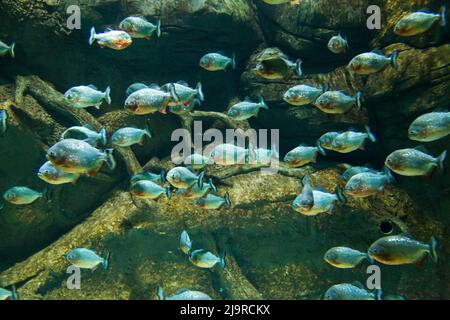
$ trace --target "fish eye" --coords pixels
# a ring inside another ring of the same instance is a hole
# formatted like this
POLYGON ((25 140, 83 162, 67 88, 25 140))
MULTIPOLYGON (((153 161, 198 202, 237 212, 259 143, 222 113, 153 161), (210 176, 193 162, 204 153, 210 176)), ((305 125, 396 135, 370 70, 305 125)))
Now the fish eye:
POLYGON ((382 221, 379 226, 380 231, 385 234, 388 235, 392 233, 394 228, 392 223, 389 221, 382 221))

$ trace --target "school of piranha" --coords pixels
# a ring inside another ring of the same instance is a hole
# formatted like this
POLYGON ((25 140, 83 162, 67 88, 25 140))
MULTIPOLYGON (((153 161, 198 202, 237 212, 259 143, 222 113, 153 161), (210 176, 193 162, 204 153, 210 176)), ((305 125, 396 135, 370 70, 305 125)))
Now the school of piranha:
MULTIPOLYGON (((144 172, 131 177, 129 191, 135 198, 155 200, 161 197, 170 198, 173 194, 194 200, 194 204, 206 210, 225 209, 233 205, 228 193, 221 195, 211 179, 206 179, 203 169, 212 164, 227 166, 248 162, 252 156, 252 164, 267 165, 279 158, 278 151, 273 148, 252 150, 229 144, 215 145, 209 155, 193 154, 184 159, 184 166, 177 166, 166 173, 144 172)), ((348 167, 342 176, 346 183, 345 188, 337 187, 335 193, 328 193, 311 185, 307 175, 302 179, 303 188, 292 204, 292 208, 302 215, 309 216, 332 212, 335 207, 346 203, 348 197, 364 198, 384 193, 385 186, 396 182, 393 173, 404 176, 430 176, 436 171, 444 173, 447 150, 436 156, 430 155, 423 146, 412 149, 398 149, 386 157, 384 168, 380 172, 368 166, 348 167)), ((109 138, 105 129, 98 132, 88 125, 68 128, 62 135, 60 141, 48 149, 46 162, 38 169, 37 176, 50 185, 75 184, 82 175, 92 176, 98 173, 105 163, 112 171, 116 166, 112 149, 105 148, 109 141, 113 147, 129 147, 152 138, 151 129, 127 127, 117 130, 109 138)), ((437 241, 433 236, 428 244, 417 240, 409 235, 387 235, 377 240, 364 252, 345 247, 333 247, 324 254, 324 261, 337 268, 354 268, 365 261, 390 265, 419 264, 429 257, 434 263, 438 260, 437 241)), ((163 85, 136 83, 131 85, 126 92, 125 110, 136 115, 149 115, 156 112, 165 113, 170 112, 177 113, 190 112, 204 100, 201 82, 194 89, 182 81, 163 85)), ((316 162, 319 156, 326 156, 327 150, 346 154, 361 149, 368 143, 377 143, 377 138, 366 125, 365 131, 328 132, 319 137, 315 146, 300 145, 286 154, 282 160, 290 167, 295 168, 316 162)), ((364 105, 363 92, 350 96, 343 92, 301 84, 288 89, 282 98, 293 107, 314 106, 327 114, 345 114, 353 108, 360 110, 364 105)), ((121 22, 117 30, 109 29, 100 34, 92 27, 89 43, 116 50, 123 50, 132 45, 134 39, 150 39, 161 36, 161 21, 154 24, 141 17, 128 17, 121 22)), ((419 116, 409 127, 408 138, 418 142, 434 142, 450 134, 450 112, 445 109, 419 116)), ((265 79, 288 79, 295 74, 302 77, 301 59, 293 61, 283 54, 273 54, 269 48, 254 68, 254 72, 265 79)), ((399 20, 394 31, 399 36, 408 37, 424 33, 436 24, 446 26, 446 6, 439 13, 421 12, 410 13, 399 20)), ((348 69, 355 74, 368 75, 390 68, 397 69, 399 51, 387 56, 378 51, 360 53, 349 62, 348 69)), ((188 232, 182 231, 178 247, 192 264, 200 268, 226 268, 225 254, 216 254, 201 248, 194 250, 188 232)), ((102 92, 92 85, 69 88, 64 96, 68 104, 74 108, 100 107, 103 103, 111 104, 109 87, 102 92)), ((369 291, 356 283, 335 284, 324 293, 324 299, 350 300, 405 299, 394 295, 383 297, 381 290, 369 291)), ((102 257, 92 250, 85 248, 76 248, 65 255, 69 263, 83 269, 109 268, 109 253, 102 257)), ((47 196, 47 191, 36 191, 24 186, 14 186, 3 192, 4 205, 29 205, 47 196)), ((226 116, 241 122, 257 115, 260 111, 269 108, 262 97, 257 102, 247 99, 230 107, 226 116)), ((222 52, 206 53, 198 62, 200 67, 212 72, 236 69, 235 55, 228 56, 222 52)), ((169 297, 160 287, 157 294, 161 300, 211 300, 206 293, 184 289, 169 297)), ((339 34, 329 40, 328 49, 335 54, 345 53, 349 45, 347 39, 339 34)), ((8 127, 8 111, 3 108, 0 112, 0 132, 5 135, 8 127)), ((0 56, 14 56, 15 44, 7 45, 0 41, 0 56)), ((14 287, 9 290, 0 288, 0 300, 18 298, 14 287)), ((287 3, 294 5, 299 1, 283 0, 262 0, 268 4, 275 5, 287 3)))

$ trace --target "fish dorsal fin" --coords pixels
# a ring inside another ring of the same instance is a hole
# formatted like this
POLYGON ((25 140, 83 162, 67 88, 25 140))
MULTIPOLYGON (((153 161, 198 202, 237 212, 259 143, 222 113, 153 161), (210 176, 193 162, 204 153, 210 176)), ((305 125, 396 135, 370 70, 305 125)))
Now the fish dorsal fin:
POLYGON ((181 294, 190 290, 183 288, 178 290, 177 290, 176 294, 181 294))
POLYGON ((365 167, 371 169, 373 169, 373 166, 369 163, 367 163, 363 165, 365 167))
POLYGON ((95 90, 98 90, 98 88, 94 85, 91 84, 86 87, 88 87, 95 90))
POLYGON ((110 32, 114 30, 113 29, 109 27, 105 29, 106 32, 110 32))
POLYGON ((351 284, 361 289, 365 289, 364 285, 359 281, 353 281, 351 284))
POLYGON ((377 48, 371 51, 371 52, 376 54, 383 55, 385 54, 379 49, 377 48))
POLYGON ((90 130, 94 130, 93 126, 90 124, 85 124, 81 127, 83 127, 90 130))
POLYGON ((439 107, 435 109, 431 112, 436 113, 446 113, 450 111, 446 108, 442 107, 439 107))
POLYGON ((182 80, 178 81, 176 83, 183 86, 189 87, 188 83, 186 81, 182 80))
POLYGON ((317 187, 316 190, 322 192, 327 193, 327 191, 322 187, 317 187))
POLYGON ((415 150, 420 151, 424 153, 427 153, 428 155, 429 152, 427 148, 425 146, 421 145, 419 146, 418 146, 414 148, 415 150))
POLYGON ((226 55, 224 51, 222 50, 217 51, 218 54, 225 56, 226 55))
POLYGON ((407 238, 412 239, 410 240, 415 240, 415 238, 408 232, 403 232, 405 233, 401 233, 400 235, 407 238))
POLYGON ((157 84, 153 83, 149 85, 148 88, 157 90, 161 90, 161 87, 157 84))
POLYGON ((416 12, 431 13, 430 9, 426 7, 420 9, 416 12))
POLYGON ((252 102, 251 98, 248 96, 247 95, 244 99, 244 102, 252 102))

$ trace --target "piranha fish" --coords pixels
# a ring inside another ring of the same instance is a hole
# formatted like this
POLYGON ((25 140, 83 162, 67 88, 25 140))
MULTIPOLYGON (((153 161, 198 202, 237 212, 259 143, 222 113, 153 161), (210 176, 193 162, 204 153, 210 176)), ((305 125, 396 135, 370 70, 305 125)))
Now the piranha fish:
POLYGON ((228 208, 232 205, 228 191, 224 196, 223 198, 212 194, 210 193, 205 196, 206 197, 199 198, 196 200, 196 204, 200 207, 207 210, 216 210, 220 209, 224 207, 228 208))
POLYGON ((349 47, 347 39, 342 37, 340 33, 339 35, 335 36, 332 37, 329 41, 327 46, 329 50, 333 53, 338 54, 345 53, 349 47))
POLYGON ((96 41, 101 48, 107 47, 116 50, 122 50, 128 47, 132 44, 132 38, 126 31, 107 29, 107 31, 103 33, 97 34, 94 27, 92 27, 89 40, 89 44, 92 45, 96 41))
POLYGON ((123 147, 129 147, 135 144, 144 145, 145 137, 152 138, 152 136, 148 128, 143 130, 137 128, 127 127, 119 129, 112 135, 111 139, 111 143, 116 146, 123 147))
POLYGON ((280 4, 291 3, 293 5, 298 5, 300 4, 300 0, 261 0, 264 2, 270 5, 276 5, 280 4))
POLYGON ((358 55, 351 60, 348 66, 349 69, 353 72, 360 75, 368 75, 379 72, 383 70, 390 64, 394 69, 398 69, 398 61, 397 63, 398 55, 398 51, 394 51, 390 56, 386 56, 382 53, 376 50, 371 52, 358 55))
POLYGON ((157 84, 153 84, 148 87, 134 92, 128 96, 125 102, 125 109, 134 114, 139 115, 145 115, 157 112, 166 113, 166 109, 171 101, 180 101, 176 94, 173 84, 170 85, 170 92, 166 92, 161 89, 157 84))
POLYGON ((324 296, 324 300, 382 300, 382 290, 377 290, 370 292, 365 289, 360 285, 357 286, 353 284, 344 283, 340 284, 334 285, 327 290, 324 296))
POLYGON ((143 89, 147 89, 148 87, 146 84, 142 83, 133 83, 127 88, 126 93, 126 97, 130 96, 131 94, 135 92, 143 89))
POLYGON ((313 208, 314 204, 314 192, 308 180, 308 176, 305 176, 302 180, 303 187, 302 190, 301 194, 297 197, 296 202, 295 201, 297 210, 305 211, 305 212, 310 210, 313 208))
POLYGON ((113 156, 113 149, 107 149, 103 152, 93 147, 86 142, 80 140, 70 139, 66 139, 57 143, 48 150, 47 155, 47 159, 55 166, 65 172, 71 173, 95 175, 99 172, 105 162, 111 170, 114 170, 117 165, 113 156))
MULTIPOLYGON (((336 188, 336 193, 329 193, 322 191, 316 190, 312 190, 312 201, 311 198, 311 192, 306 192, 308 193, 303 192, 293 201, 292 208, 296 211, 307 216, 313 216, 317 215, 321 213, 332 213, 337 203, 345 204, 346 200, 345 197, 340 189, 341 188, 336 188)), ((305 187, 310 188, 308 184, 305 184, 304 189, 305 187)))
POLYGON ((262 61, 258 62, 254 69, 255 73, 264 78, 270 80, 279 80, 281 79, 285 81, 289 80, 294 74, 296 74, 301 77, 303 75, 302 66, 302 60, 298 59, 294 62, 290 61, 286 55, 282 54, 275 58, 262 61))
POLYGON ((418 147, 412 150, 411 148, 398 150, 391 153, 385 160, 385 165, 397 174, 405 176, 431 176, 437 168, 441 173, 445 173, 445 162, 447 155, 447 150, 443 151, 440 156, 436 158, 426 153, 427 152, 423 147, 418 147))
POLYGON ((357 266, 364 260, 368 260, 372 265, 375 261, 367 254, 351 248, 345 247, 333 247, 326 252, 324 256, 324 260, 331 265, 335 267, 345 269, 349 268, 353 268, 357 266))
POLYGON ((3 135, 7 132, 8 128, 8 112, 5 110, 7 109, 1 109, 0 112, 0 133, 3 135))
POLYGON ((196 184, 201 188, 203 187, 203 182, 204 172, 202 172, 198 175, 195 174, 186 167, 175 167, 168 172, 166 177, 168 182, 175 188, 188 189, 196 184))
POLYGON ((340 153, 349 153, 359 149, 364 150, 365 144, 367 139, 375 143, 377 140, 374 134, 370 130, 369 126, 365 126, 366 131, 365 133, 361 132, 356 132, 352 130, 347 131, 336 136, 332 144, 332 150, 336 151, 340 153))
POLYGON ((158 184, 161 184, 165 182, 165 171, 163 170, 158 174, 156 174, 149 171, 143 172, 135 175, 130 179, 130 183, 133 184, 141 180, 146 180, 151 181, 158 184))
POLYGON ((110 91, 110 86, 103 92, 99 91, 93 84, 88 86, 82 86, 74 87, 68 90, 64 95, 66 99, 70 104, 73 107, 78 109, 92 107, 99 109, 104 99, 107 104, 111 104, 110 91))
POLYGON ((12 286, 12 290, 11 291, 3 288, 0 288, 0 301, 9 300, 18 300, 18 298, 15 286, 12 286))
POLYGON ((210 158, 214 161, 215 164, 226 166, 240 164, 245 164, 249 156, 250 151, 242 147, 237 146, 232 144, 222 144, 215 146, 212 150, 210 154, 210 158))
POLYGON ((262 148, 258 148, 250 152, 249 163, 255 165, 270 165, 275 161, 279 161, 279 153, 277 149, 276 145, 273 145, 271 149, 262 148))
POLYGON ((96 254, 96 252, 92 250, 84 248, 78 248, 71 251, 66 255, 66 259, 73 265, 76 267, 84 269, 96 270, 99 265, 103 266, 104 270, 107 270, 109 266, 109 259, 110 255, 108 252, 105 258, 103 258, 96 254))
POLYGON ((197 82, 196 88, 192 88, 184 81, 179 81, 172 84, 166 84, 161 87, 162 91, 170 92, 170 86, 172 85, 176 96, 178 100, 171 100, 168 104, 168 106, 173 107, 183 105, 186 107, 192 107, 192 105, 201 105, 205 98, 202 90, 202 86, 201 82, 197 82))
POLYGON ((344 114, 354 107, 361 111, 362 105, 363 96, 362 92, 359 92, 353 97, 347 95, 341 91, 327 91, 322 94, 314 103, 317 108, 323 112, 331 114, 344 114))
POLYGON ((325 156, 327 155, 320 145, 314 147, 302 145, 288 152, 285 156, 283 160, 285 162, 289 165, 287 166, 294 168, 303 166, 309 163, 316 163, 318 154, 325 156))
POLYGON ((200 170, 205 169, 206 165, 210 163, 210 158, 200 154, 191 154, 184 159, 183 163, 187 166, 195 170, 200 170))
POLYGON ((202 268, 210 269, 213 268, 217 263, 223 270, 226 266, 225 261, 225 255, 218 257, 210 252, 206 250, 202 249, 197 249, 199 250, 192 251, 189 256, 189 260, 196 266, 202 268))
POLYGON ((217 71, 226 70, 230 65, 232 69, 236 68, 235 54, 233 53, 231 58, 225 56, 223 52, 220 52, 216 53, 209 53, 203 56, 200 61, 199 66, 208 71, 217 71))
POLYGON ((56 167, 49 161, 48 161, 42 165, 39 170, 37 174, 40 179, 50 184, 54 185, 69 184, 67 183, 75 184, 78 180, 80 178, 80 174, 75 173, 71 173, 65 172, 60 169, 56 167))
POLYGON ((145 38, 150 39, 155 31, 158 38, 161 36, 161 22, 159 19, 156 25, 155 25, 148 21, 143 17, 132 16, 126 18, 119 24, 119 28, 124 31, 128 33, 132 38, 145 38))
POLYGON ((6 56, 8 54, 13 58, 15 58, 15 53, 14 51, 15 47, 15 43, 13 43, 9 46, 4 43, 1 40, 0 42, 0 57, 6 56))
POLYGON ((429 142, 437 140, 442 138, 450 134, 450 112, 439 109, 429 113, 422 115, 415 120, 413 122, 410 126, 408 132, 408 137, 412 140, 423 142, 429 142))
POLYGON ((211 192, 217 192, 217 188, 215 186, 212 181, 212 179, 208 179, 210 180, 206 183, 203 183, 203 185, 201 188, 197 185, 195 185, 189 189, 178 189, 176 194, 180 194, 182 197, 190 199, 196 199, 204 197, 211 192))
POLYGON ((102 128, 98 133, 92 129, 91 125, 87 125, 83 126, 74 126, 67 129, 63 132, 61 136, 61 140, 67 139, 71 139, 82 140, 89 143, 93 146, 97 146, 99 142, 103 145, 107 145, 106 129, 102 128))
POLYGON ((164 193, 169 200, 171 198, 171 194, 170 187, 165 188, 149 180, 140 180, 131 185, 130 193, 134 196, 141 199, 150 199, 155 200, 161 197, 164 193))
POLYGON ((235 120, 239 121, 243 121, 248 119, 254 116, 258 116, 260 109, 270 110, 266 104, 263 98, 261 96, 258 103, 251 102, 250 98, 247 97, 243 102, 240 102, 232 106, 227 112, 228 116, 235 120))
POLYGON ((428 244, 415 240, 409 236, 405 235, 394 235, 392 236, 388 236, 381 238, 376 241, 369 247, 368 252, 369 255, 376 260, 381 263, 389 265, 394 265, 413 264, 420 265, 429 255, 435 263, 438 258, 437 249, 437 242, 433 235, 430 244, 428 244))
POLYGON ((291 105, 296 106, 301 106, 311 104, 316 101, 319 96, 325 91, 323 88, 321 89, 308 85, 302 84, 304 85, 298 85, 291 88, 286 91, 283 97, 284 101, 285 101, 291 105))
MULTIPOLYGON (((7 190, 3 195, 3 199, 8 202, 15 205, 27 205, 32 203, 41 198, 47 199, 47 190, 42 191, 44 192, 39 192, 24 186, 16 186, 7 190)), ((0 206, 3 207, 3 205, 0 206)))
POLYGON ((427 31, 438 21, 443 28, 447 24, 446 17, 446 7, 445 5, 441 7, 441 12, 436 14, 434 13, 422 12, 422 11, 411 13, 400 19, 394 28, 395 34, 406 37, 414 36, 423 33, 427 31))
POLYGON ((384 194, 385 189, 385 185, 394 183, 395 181, 389 169, 385 168, 384 172, 367 172, 359 173, 351 177, 347 183, 345 187, 345 193, 358 198, 362 198, 378 194, 384 194))
POLYGON ((159 300, 170 300, 174 301, 183 300, 197 300, 202 301, 209 300, 213 300, 210 296, 202 292, 198 291, 194 291, 186 289, 182 289, 177 291, 175 295, 171 296, 167 296, 163 288, 159 287, 157 293, 159 300))
POLYGON ((318 140, 318 144, 323 148, 329 150, 333 150, 333 142, 336 137, 340 135, 340 133, 338 132, 330 132, 323 134, 318 140))
POLYGON ((347 168, 342 175, 342 177, 345 181, 349 181, 350 179, 351 178, 356 175, 362 173, 370 172, 371 173, 375 173, 379 172, 371 168, 367 165, 365 166, 348 166, 347 168))
POLYGON ((180 243, 179 247, 181 251, 187 255, 189 255, 192 249, 192 245, 193 243, 190 238, 187 232, 188 231, 183 230, 180 236, 180 243))

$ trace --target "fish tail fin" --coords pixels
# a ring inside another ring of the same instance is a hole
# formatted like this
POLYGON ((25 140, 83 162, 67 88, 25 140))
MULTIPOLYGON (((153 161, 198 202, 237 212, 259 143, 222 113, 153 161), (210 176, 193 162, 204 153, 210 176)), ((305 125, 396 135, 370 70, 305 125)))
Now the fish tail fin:
POLYGON ((204 188, 203 187, 203 180, 205 173, 203 170, 199 175, 197 180, 197 184, 200 189, 204 188))
POLYGON ((105 152, 106 158, 106 162, 108 166, 111 170, 113 170, 115 169, 117 164, 113 154, 114 153, 114 149, 106 149, 105 152))
POLYGON ((157 23, 157 24, 156 28, 157 26, 156 33, 158 38, 161 37, 161 20, 159 19, 157 23))
POLYGON ((0 206, 0 210, 2 210, 3 209, 5 205, 3 201, 1 201, 0 206))
POLYGON ((17 300, 19 299, 16 287, 13 283, 12 288, 12 300, 17 300))
POLYGON ((107 270, 109 266, 110 255, 110 251, 109 253, 108 251, 102 263, 104 270, 107 270))
POLYGON ((10 45, 9 50, 10 55, 14 60, 15 56, 15 50, 14 52, 15 48, 15 42, 14 42, 10 45))
POLYGON ((167 197, 167 199, 170 199, 171 197, 171 193, 170 186, 167 186, 165 190, 165 193, 167 197))
POLYGON ((95 27, 92 27, 90 31, 90 33, 89 44, 92 45, 94 43, 96 35, 95 27))
POLYGON ((319 153, 323 156, 326 156, 327 155, 325 150, 320 143, 319 139, 318 141, 317 139, 316 146, 317 148, 319 153))
POLYGON ((105 97, 105 101, 109 104, 111 104, 112 101, 110 96, 111 90, 112 89, 108 86, 105 91, 104 93, 105 97))
POLYGON ((144 130, 146 136, 147 134, 148 138, 152 138, 152 135, 150 130, 149 125, 150 124, 146 123, 144 130))
POLYGON ((198 82, 196 87, 197 95, 197 96, 200 101, 204 101, 204 96, 202 88, 202 83, 200 82, 198 82))
POLYGON ((226 207, 228 207, 228 208, 232 206, 232 204, 229 193, 227 192, 226 192, 224 197, 225 201, 226 207))
POLYGON ((336 195, 338 199, 339 203, 343 204, 347 203, 347 199, 342 188, 343 187, 337 186, 335 190, 336 195))
POLYGON ((222 269, 225 269, 226 267, 226 262, 225 260, 226 256, 226 252, 225 252, 221 255, 220 259, 219 264, 222 269))
POLYGON ((367 133, 370 140, 370 141, 375 142, 377 142, 377 138, 376 137, 372 132, 369 126, 367 124, 365 127, 366 133, 367 133))
POLYGON ((102 128, 100 131, 100 137, 101 143, 102 145, 106 145, 107 143, 107 133, 106 128, 102 128))
POLYGON ((217 187, 213 184, 213 180, 210 178, 208 182, 209 185, 211 189, 215 192, 217 192, 217 187))
POLYGON ((399 52, 400 51, 396 50, 391 54, 390 58, 392 67, 395 69, 399 68, 398 67, 398 58, 399 52))
POLYGON ((47 185, 42 192, 42 197, 47 203, 50 199, 49 189, 47 185))
POLYGON ((233 52, 231 60, 231 64, 233 71, 236 67, 236 56, 234 52, 233 52))
POLYGON ((269 108, 267 104, 265 102, 264 98, 261 96, 260 95, 259 101, 260 107, 263 109, 269 110, 269 108))
POLYGON ((303 76, 302 65, 303 61, 301 59, 297 59, 296 64, 295 62, 296 72, 300 77, 303 76))
POLYGON ((442 152, 438 159, 438 165, 439 171, 443 174, 445 174, 446 170, 445 162, 446 160, 448 151, 446 150, 442 152))
POLYGON ((445 5, 444 4, 441 8, 441 16, 440 25, 444 27, 445 26, 447 25, 447 6, 445 5))
POLYGON ((171 96, 174 101, 175 102, 179 102, 180 100, 180 99, 177 93, 176 92, 175 85, 172 83, 170 83, 169 88, 169 92, 171 96))
POLYGON ((437 251, 438 247, 438 242, 434 236, 431 237, 430 248, 430 253, 432 260, 436 263, 438 260, 438 255, 437 251))
POLYGON ((374 264, 375 262, 375 260, 368 254, 366 254, 366 259, 370 262, 368 263, 374 264))
POLYGON ((392 174, 392 171, 386 166, 384 166, 383 169, 383 173, 385 174, 388 184, 392 184, 396 183, 396 179, 395 178, 392 174))
POLYGON ((166 176, 165 170, 161 170, 160 175, 162 183, 165 183, 166 181, 165 175, 166 176))
POLYGON ((376 300, 382 300, 383 298, 383 292, 381 288, 379 289, 375 289, 374 294, 376 300))
POLYGON ((159 300, 166 300, 166 295, 165 290, 161 287, 159 286, 157 290, 157 293, 159 300))
POLYGON ((363 98, 364 100, 363 94, 360 90, 356 95, 355 100, 356 101, 356 105, 359 111, 361 111, 363 107, 363 98))

